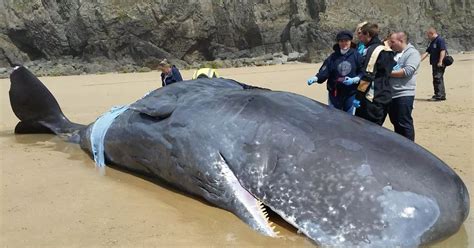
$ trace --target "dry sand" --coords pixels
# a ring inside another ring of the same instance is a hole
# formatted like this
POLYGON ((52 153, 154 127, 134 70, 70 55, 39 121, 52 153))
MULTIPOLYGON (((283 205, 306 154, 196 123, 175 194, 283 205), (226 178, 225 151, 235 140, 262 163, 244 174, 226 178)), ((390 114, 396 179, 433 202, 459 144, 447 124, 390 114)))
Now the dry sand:
MULTIPOLYGON (((13 129, 17 121, 10 108, 8 96, 9 80, 0 80, 1 119, 0 123, 1 181, 1 217, 0 246, 5 247, 115 247, 222 246, 248 247, 252 246, 295 247, 312 247, 312 243, 291 229, 279 227, 285 238, 275 239, 262 236, 248 227, 233 214, 126 173, 110 169, 102 177, 94 168, 93 160, 76 145, 66 143, 51 135, 13 135, 13 129)), ((449 164, 462 178, 470 190, 472 200, 474 191, 473 146, 474 129, 473 80, 474 54, 455 55, 456 62, 445 74, 448 101, 431 103, 424 100, 432 96, 431 72, 427 61, 423 63, 418 75, 418 84, 414 116, 416 128, 416 141, 449 164)), ((65 113, 71 120, 81 123, 89 123, 113 106, 132 102, 160 85, 158 72, 149 73, 93 75, 58 77, 46 77, 41 79, 57 98, 65 113)), ((228 69, 219 70, 221 76, 268 88, 295 92, 326 103, 326 90, 324 85, 306 86, 306 79, 319 68, 321 64, 294 64, 291 65, 228 69)), ((471 206, 471 215, 458 233, 435 247, 463 247, 474 246, 474 212, 471 206)), ((183 71, 184 78, 189 79, 193 71, 183 71)), ((392 128, 388 120, 385 127, 392 128)))

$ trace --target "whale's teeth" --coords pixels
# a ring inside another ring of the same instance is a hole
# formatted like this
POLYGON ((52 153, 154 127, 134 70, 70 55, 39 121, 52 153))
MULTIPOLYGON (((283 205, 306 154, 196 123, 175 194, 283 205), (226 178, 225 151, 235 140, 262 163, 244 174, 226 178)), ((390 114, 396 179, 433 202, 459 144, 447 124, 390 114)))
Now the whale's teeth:
POLYGON ((280 238, 284 236, 280 235, 280 232, 276 230, 276 225, 272 222, 269 221, 269 224, 272 229, 274 233, 276 238, 280 238))
POLYGON ((264 217, 266 220, 268 225, 273 231, 275 235, 274 237, 280 238, 283 236, 281 236, 279 231, 276 231, 276 224, 275 224, 271 221, 270 220, 267 210, 265 206, 262 201, 261 201, 257 199, 257 206, 260 210, 260 212, 264 217))

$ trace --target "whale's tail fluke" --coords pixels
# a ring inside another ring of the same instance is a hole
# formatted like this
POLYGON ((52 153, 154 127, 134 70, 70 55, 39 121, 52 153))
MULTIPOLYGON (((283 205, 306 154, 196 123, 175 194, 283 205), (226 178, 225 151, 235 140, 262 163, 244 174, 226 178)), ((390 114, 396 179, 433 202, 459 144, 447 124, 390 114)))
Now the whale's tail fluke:
POLYGON ((23 66, 16 66, 10 76, 11 85, 9 93, 11 106, 13 111, 20 121, 15 128, 15 133, 53 133, 59 135, 71 137, 71 135, 84 128, 84 126, 70 121, 64 116, 58 103, 52 94, 40 80, 36 76, 23 66))

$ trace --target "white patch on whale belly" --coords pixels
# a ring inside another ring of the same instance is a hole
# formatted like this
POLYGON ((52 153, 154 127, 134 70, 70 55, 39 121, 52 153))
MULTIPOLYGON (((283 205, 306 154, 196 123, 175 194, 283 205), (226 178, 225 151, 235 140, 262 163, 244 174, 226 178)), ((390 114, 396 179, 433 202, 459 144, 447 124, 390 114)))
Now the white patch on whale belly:
POLYGON ((415 214, 415 210, 417 210, 413 207, 406 207, 400 214, 401 217, 406 218, 413 218, 415 214))
POLYGON ((380 204, 383 210, 383 214, 381 216, 383 222, 388 224, 387 228, 384 229, 382 233, 382 239, 375 237, 369 237, 374 245, 381 245, 388 240, 392 239, 400 241, 399 246, 406 247, 414 247, 420 245, 422 235, 432 227, 437 220, 440 214, 440 210, 436 201, 426 196, 411 192, 399 191, 394 190, 389 186, 383 187, 383 195, 378 196, 377 200, 380 204), (425 211, 418 211, 422 209, 425 211))

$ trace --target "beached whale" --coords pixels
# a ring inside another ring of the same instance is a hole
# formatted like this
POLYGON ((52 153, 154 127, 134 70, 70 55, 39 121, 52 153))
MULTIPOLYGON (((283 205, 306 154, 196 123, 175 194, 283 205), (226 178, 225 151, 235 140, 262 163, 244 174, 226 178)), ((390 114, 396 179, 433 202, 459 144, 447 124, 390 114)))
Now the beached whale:
POLYGON ((102 155, 107 163, 139 173, 164 180, 182 191, 198 196, 217 206, 232 212, 254 229, 268 236, 278 236, 266 215, 265 208, 270 208, 317 244, 331 246, 392 247, 396 246, 411 247, 441 240, 455 233, 467 217, 469 209, 469 195, 463 182, 450 167, 425 149, 405 138, 386 129, 296 94, 260 89, 226 79, 201 79, 174 84, 154 91, 132 104, 109 112, 88 126, 72 123, 63 114, 55 98, 40 81, 24 67, 17 67, 11 74, 10 100, 13 111, 20 120, 15 129, 16 133, 52 132, 80 144, 81 148, 94 155, 97 163, 102 164, 102 155))

